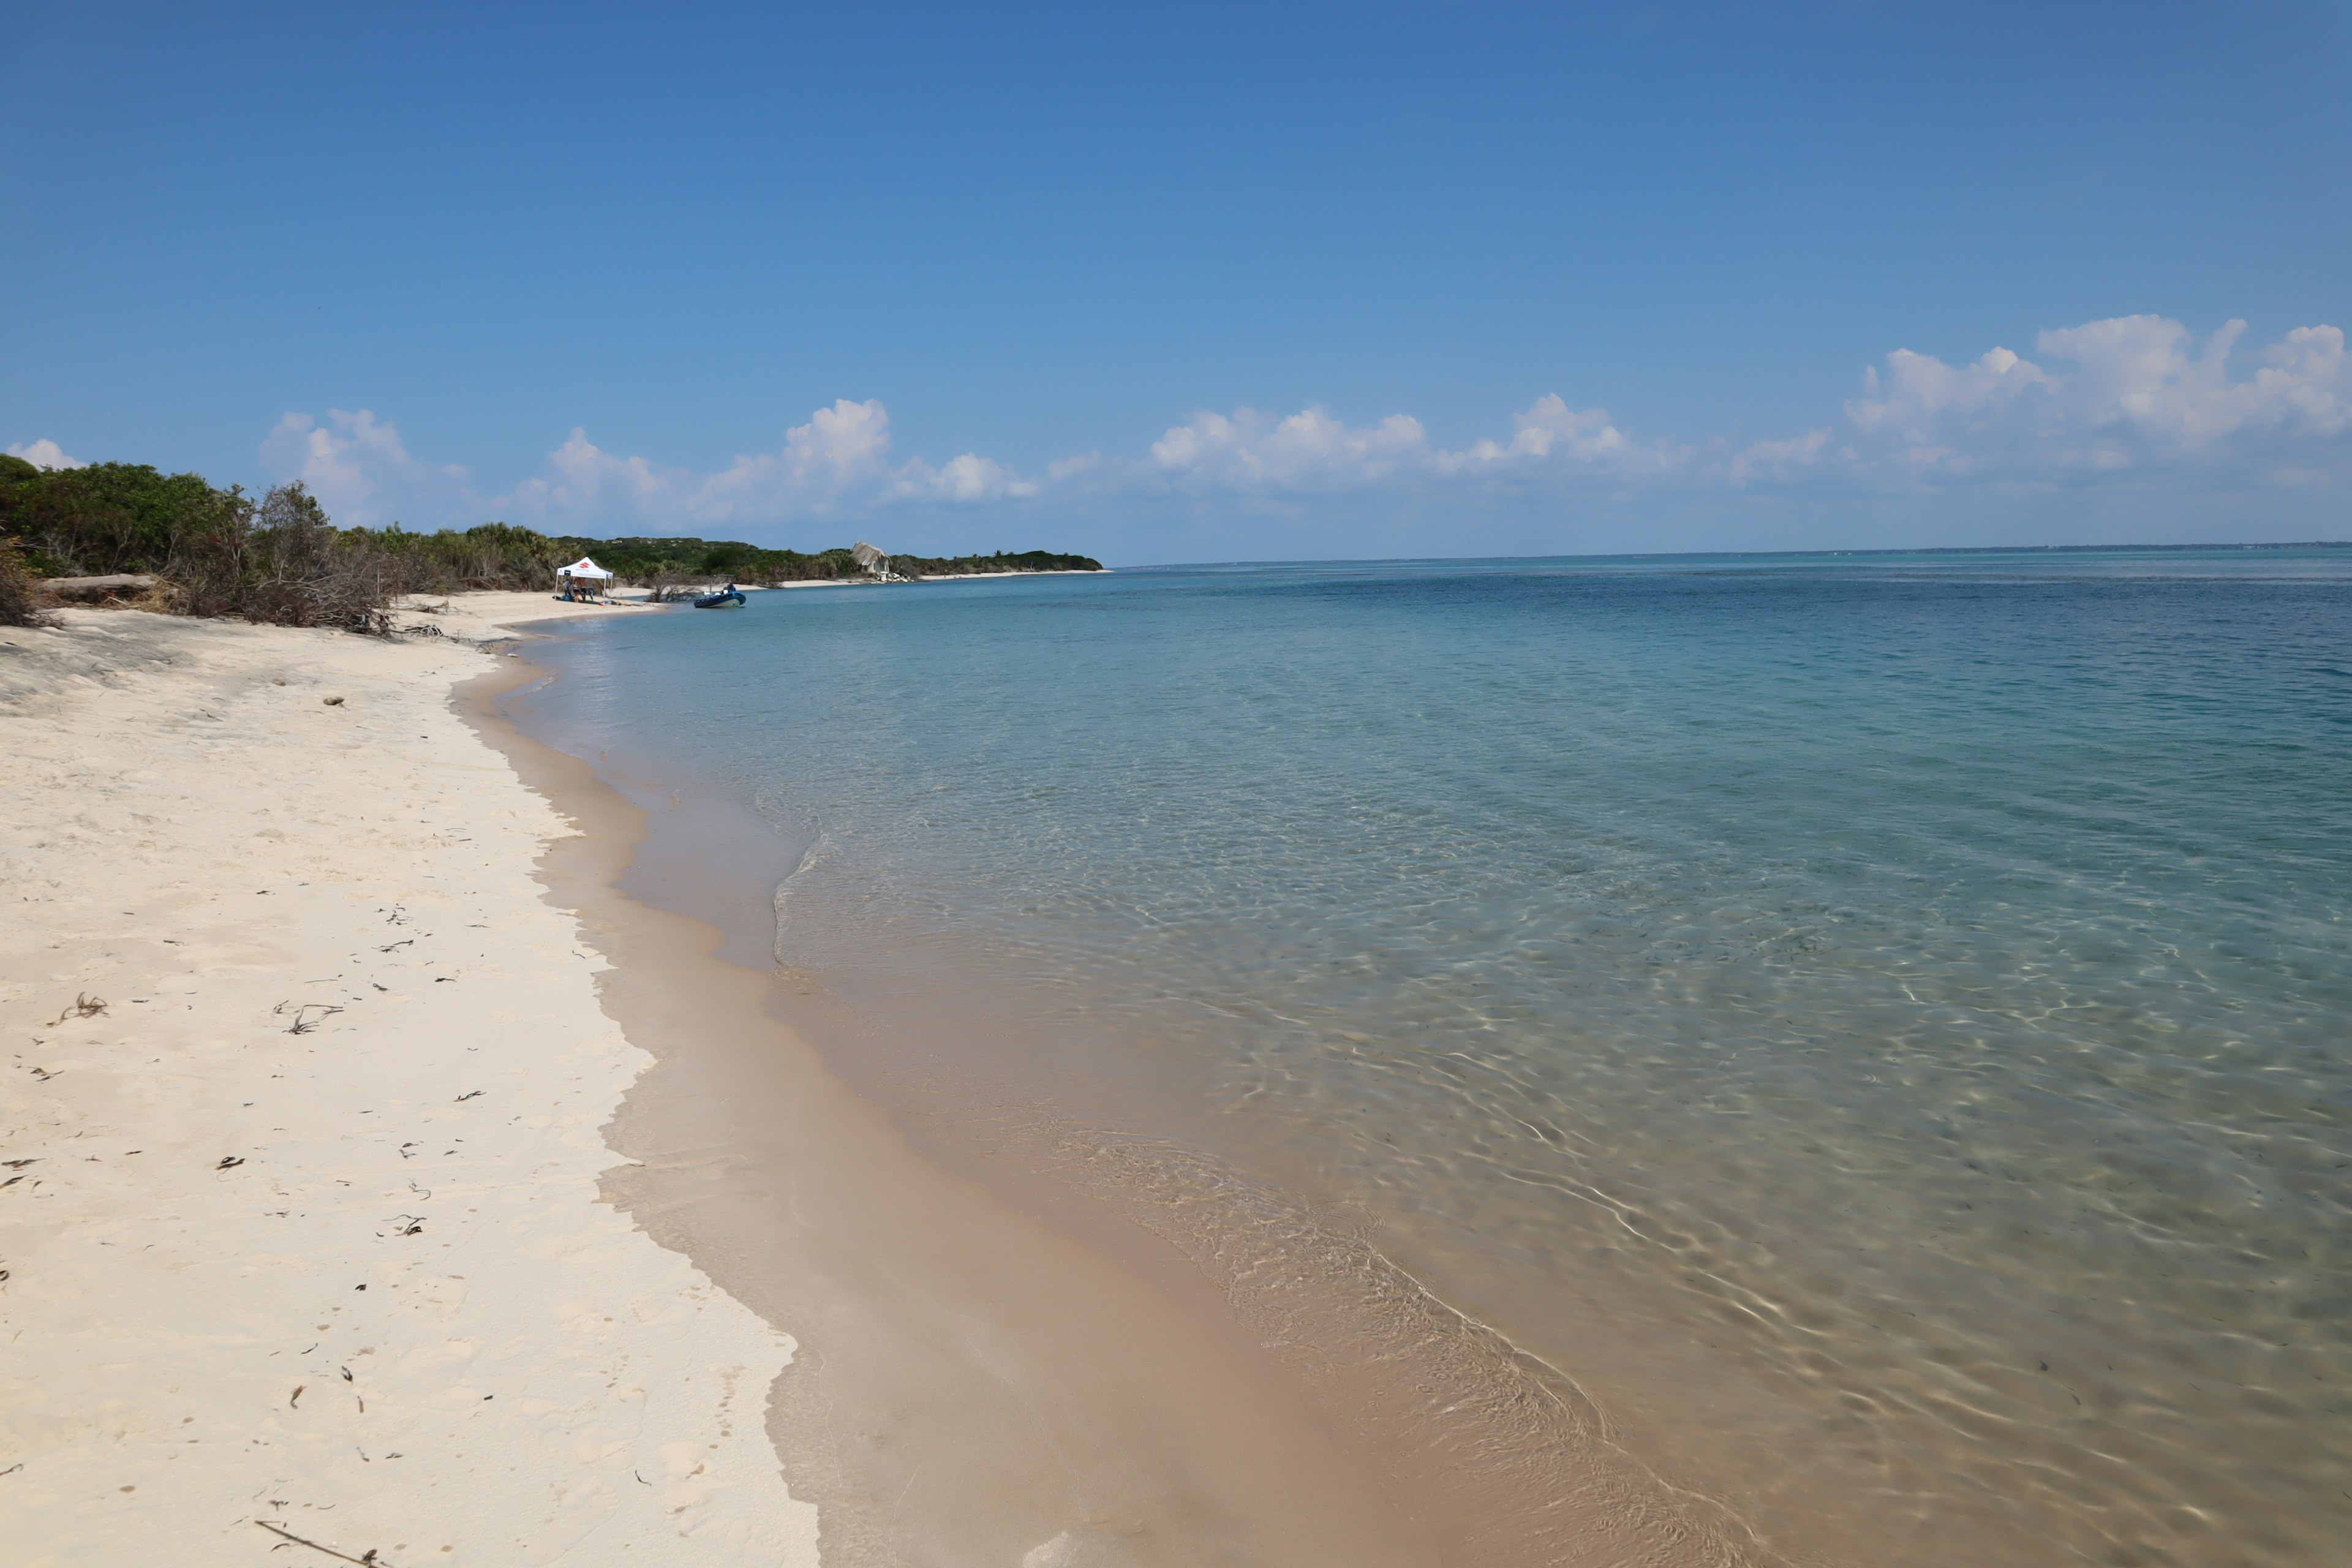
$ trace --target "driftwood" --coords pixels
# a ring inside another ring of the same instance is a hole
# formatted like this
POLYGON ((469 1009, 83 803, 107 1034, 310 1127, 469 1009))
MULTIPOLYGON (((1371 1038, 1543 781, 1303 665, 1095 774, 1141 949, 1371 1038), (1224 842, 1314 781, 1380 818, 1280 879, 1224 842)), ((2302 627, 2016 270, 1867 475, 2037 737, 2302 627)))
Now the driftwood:
POLYGON ((110 600, 153 592, 161 580, 152 574, 121 574, 96 576, 50 578, 39 580, 37 585, 51 598, 72 603, 102 603, 110 600))

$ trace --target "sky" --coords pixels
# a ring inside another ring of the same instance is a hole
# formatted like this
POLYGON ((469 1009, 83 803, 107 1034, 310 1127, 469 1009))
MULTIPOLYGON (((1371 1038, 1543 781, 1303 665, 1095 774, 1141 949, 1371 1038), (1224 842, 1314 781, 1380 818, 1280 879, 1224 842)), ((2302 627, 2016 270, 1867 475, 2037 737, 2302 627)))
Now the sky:
POLYGON ((300 479, 344 524, 464 527, 492 519, 577 534, 685 533, 815 549, 863 536, 896 551, 1072 549, 1119 564, 1180 561, 2352 538, 2352 4, 1986 4, 1028 5, 135 5, 13 0, 1 54, 0 447, 43 463, 133 460, 257 488, 300 479))

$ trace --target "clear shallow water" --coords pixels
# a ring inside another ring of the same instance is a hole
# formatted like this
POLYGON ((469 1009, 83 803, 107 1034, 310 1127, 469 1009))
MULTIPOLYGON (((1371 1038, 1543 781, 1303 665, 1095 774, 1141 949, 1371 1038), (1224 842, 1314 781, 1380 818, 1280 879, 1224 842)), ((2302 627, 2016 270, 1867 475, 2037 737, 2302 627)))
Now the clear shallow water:
POLYGON ((1233 1288, 1341 1258, 1315 1238, 1356 1237, 1578 1382, 1665 1481, 1715 1497, 1790 1557, 1833 1562, 2323 1563, 2352 1555, 2352 550, 1491 563, 1217 569, 757 595, 747 611, 595 622, 563 647, 534 721, 633 778, 704 782, 757 807, 785 849, 777 952, 876 1018, 875 1082, 919 1072, 988 1107, 1048 1102, 1072 1122, 1134 1130, 1118 1171, 1233 1288), (1204 1179, 1249 1201, 1197 1202, 1204 1179))

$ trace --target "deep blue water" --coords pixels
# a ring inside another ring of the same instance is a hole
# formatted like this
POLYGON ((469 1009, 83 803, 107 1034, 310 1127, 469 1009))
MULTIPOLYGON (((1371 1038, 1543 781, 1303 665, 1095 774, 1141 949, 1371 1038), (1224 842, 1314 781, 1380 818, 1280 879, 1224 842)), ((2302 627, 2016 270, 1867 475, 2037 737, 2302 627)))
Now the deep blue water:
POLYGON ((1202 569, 756 595, 746 610, 585 624, 530 721, 635 776, 702 780, 757 806, 792 864, 776 952, 887 1020, 970 997, 971 1079, 1199 1150, 1306 1214, 1354 1215, 1398 1266, 1585 1384, 1662 1475, 1722 1497, 1796 1555, 1841 1562, 2317 1563, 2352 1558, 2352 549, 1400 563, 1202 569))

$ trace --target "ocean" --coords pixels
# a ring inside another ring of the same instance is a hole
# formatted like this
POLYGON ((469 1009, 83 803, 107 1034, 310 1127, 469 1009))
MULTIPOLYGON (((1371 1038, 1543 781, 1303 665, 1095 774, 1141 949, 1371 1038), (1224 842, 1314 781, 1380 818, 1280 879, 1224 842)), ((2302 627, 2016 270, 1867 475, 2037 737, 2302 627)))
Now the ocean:
POLYGON ((723 926, 731 959, 774 971, 829 1064, 944 1163, 1044 1171, 1178 1247, 1335 1415, 1441 1454, 1540 1510, 1561 1408, 1664 1490, 1718 1507, 1759 1558, 1823 1563, 2324 1563, 2352 1557, 2352 547, 1247 564, 757 594, 747 609, 572 622, 531 652, 554 678, 509 700, 517 719, 655 811, 632 889, 723 926))

